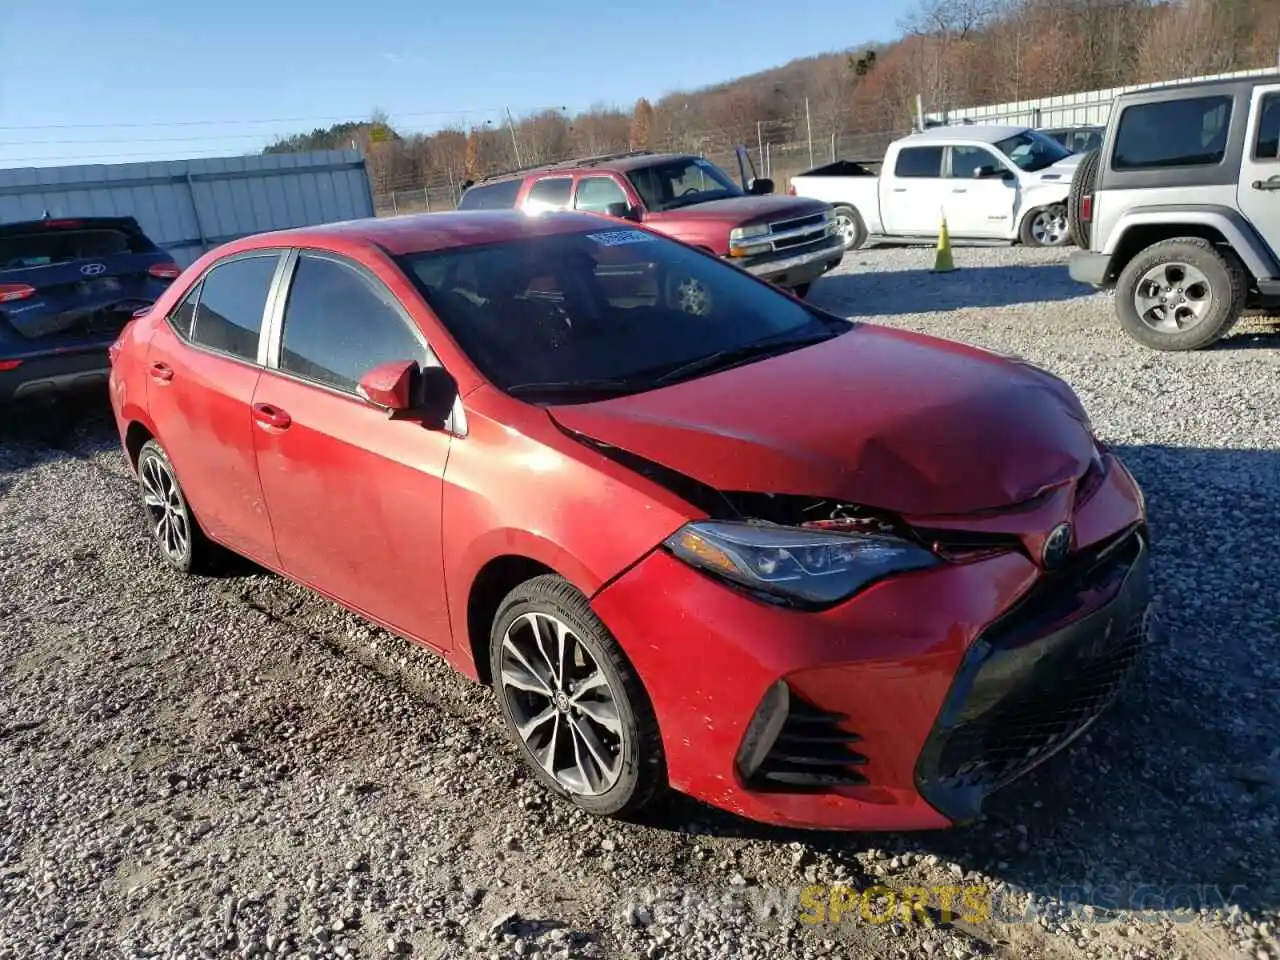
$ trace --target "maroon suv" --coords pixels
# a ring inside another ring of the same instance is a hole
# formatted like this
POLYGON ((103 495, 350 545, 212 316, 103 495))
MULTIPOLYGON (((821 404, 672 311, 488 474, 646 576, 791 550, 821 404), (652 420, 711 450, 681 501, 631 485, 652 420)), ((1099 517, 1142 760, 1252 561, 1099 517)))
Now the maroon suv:
POLYGON ((832 208, 824 202, 806 198, 772 196, 773 181, 763 178, 751 179, 746 191, 714 164, 695 156, 642 151, 566 161, 494 175, 467 187, 457 207, 463 210, 519 208, 530 214, 569 208, 639 222, 685 243, 721 256, 754 274, 805 296, 812 281, 840 263, 845 249, 835 230, 832 208))

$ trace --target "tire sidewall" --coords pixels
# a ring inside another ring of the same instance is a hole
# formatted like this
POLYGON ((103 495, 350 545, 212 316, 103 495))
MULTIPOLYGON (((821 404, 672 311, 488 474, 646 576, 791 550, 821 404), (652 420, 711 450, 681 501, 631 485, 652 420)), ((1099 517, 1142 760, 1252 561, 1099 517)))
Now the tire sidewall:
POLYGON ((867 238, 867 232, 865 224, 856 208, 845 204, 835 204, 833 208, 837 216, 843 216, 848 218, 854 226, 854 235, 852 239, 845 241, 844 250, 849 251, 860 249, 865 243, 867 238))
POLYGON ((499 609, 490 636, 490 670, 506 730, 520 752, 527 768, 543 786, 587 812, 607 816, 627 807, 640 784, 639 727, 631 697, 604 644, 617 644, 599 622, 587 622, 573 611, 554 601, 517 588, 499 609), (596 796, 586 796, 570 792, 542 768, 518 732, 501 680, 501 653, 503 637, 516 618, 529 613, 543 613, 562 620, 586 648, 607 678, 623 728, 621 769, 617 781, 607 792, 596 796))
POLYGON ((1115 308, 1122 327, 1130 337, 1146 346, 1163 351, 1177 351, 1201 349, 1215 343, 1235 321, 1238 307, 1231 264, 1210 246, 1190 241, 1167 241, 1147 248, 1130 260, 1121 273, 1116 284, 1115 308), (1160 333, 1143 322, 1134 303, 1134 297, 1140 278, 1153 268, 1167 263, 1186 263, 1202 271, 1209 280, 1213 305, 1209 315, 1191 328, 1174 334, 1160 333))
MULTIPOLYGON (((192 571, 196 545, 197 532, 194 518, 173 465, 163 448, 155 440, 148 440, 140 449, 138 460, 138 478, 140 495, 145 495, 145 489, 142 484, 142 477, 146 463, 150 460, 157 460, 173 480, 175 492, 184 512, 187 528, 187 543, 182 561, 174 559, 157 540, 154 529, 148 522, 148 536, 167 564, 181 572, 188 573, 192 571)), ((144 518, 149 518, 144 504, 140 504, 143 508, 144 518)))
POLYGON ((1036 248, 1055 249, 1067 246, 1072 242, 1069 217, 1067 212, 1066 201, 1058 203, 1048 204, 1034 209, 1027 214, 1023 220, 1021 231, 1021 241, 1026 247, 1036 248), (1035 223, 1039 217, 1056 209, 1061 209, 1062 215, 1067 221, 1067 227, 1058 243, 1043 243, 1035 238, 1033 228, 1035 223))

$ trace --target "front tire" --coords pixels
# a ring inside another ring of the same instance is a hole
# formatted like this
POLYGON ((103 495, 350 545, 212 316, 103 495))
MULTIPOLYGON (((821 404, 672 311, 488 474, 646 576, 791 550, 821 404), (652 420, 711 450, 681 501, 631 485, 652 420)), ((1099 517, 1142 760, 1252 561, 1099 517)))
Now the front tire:
POLYGON ((137 463, 137 470, 144 512, 152 539, 169 565, 183 574, 196 574, 206 572, 213 566, 217 551, 213 543, 207 539, 190 508, 171 462, 162 447, 154 440, 149 440, 141 446, 137 463))
POLYGON ((1065 246, 1071 241, 1071 232, 1069 227, 1066 204, 1050 205, 1034 210, 1024 218, 1020 230, 1020 239, 1024 246, 1055 248, 1065 246))
POLYGON ((490 665, 505 724, 529 769, 546 788, 592 815, 618 817, 635 815, 666 787, 665 757, 652 705, 639 679, 622 650, 581 593, 560 576, 544 575, 527 581, 508 593, 495 618, 490 636, 490 665))
POLYGON ((1136 255, 1121 272, 1116 289, 1116 311, 1124 331, 1131 337, 1146 346, 1163 351, 1188 351, 1206 348, 1226 334, 1242 314, 1247 294, 1247 277, 1241 263, 1228 251, 1220 252, 1209 240, 1186 236, 1156 243, 1136 255))
POLYGON ((844 242, 844 250, 849 251, 861 248, 867 240, 867 232, 865 224, 858 211, 853 207, 846 204, 836 204, 833 208, 835 215, 837 232, 842 238, 844 242))

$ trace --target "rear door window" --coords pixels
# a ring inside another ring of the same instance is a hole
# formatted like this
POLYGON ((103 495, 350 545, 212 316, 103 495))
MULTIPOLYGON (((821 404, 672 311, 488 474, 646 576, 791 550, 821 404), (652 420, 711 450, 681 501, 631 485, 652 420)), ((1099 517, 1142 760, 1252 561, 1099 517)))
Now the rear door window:
POLYGON ((524 209, 531 212, 542 212, 563 209, 569 205, 572 182, 572 177, 542 178, 533 184, 524 203, 524 209))
POLYGON ((901 149, 895 165, 894 176, 901 178, 940 178, 942 173, 943 147, 912 147, 901 149))
POLYGON ((465 191, 458 204, 457 209, 467 210, 508 209, 514 208, 521 185, 521 181, 517 179, 487 184, 474 185, 465 191))
POLYGON ((1225 157, 1232 107, 1232 98, 1228 96, 1208 96, 1129 106, 1123 111, 1117 130, 1112 166, 1117 170, 1137 170, 1169 167, 1218 165, 1225 157))
POLYGON ((266 301, 279 259, 279 253, 248 256, 227 261, 213 267, 202 280, 191 327, 190 339, 201 346, 250 362, 257 362, 259 340, 266 301))
POLYGON ((388 289, 352 267, 328 257, 301 254, 295 269, 284 315, 279 367, 282 371, 345 392, 354 393, 361 377, 378 365, 398 361, 415 361, 425 367, 429 359, 422 339, 413 332, 388 289))
POLYGON ((1273 160, 1280 159, 1280 94, 1268 94, 1262 100, 1254 156, 1257 160, 1273 160))

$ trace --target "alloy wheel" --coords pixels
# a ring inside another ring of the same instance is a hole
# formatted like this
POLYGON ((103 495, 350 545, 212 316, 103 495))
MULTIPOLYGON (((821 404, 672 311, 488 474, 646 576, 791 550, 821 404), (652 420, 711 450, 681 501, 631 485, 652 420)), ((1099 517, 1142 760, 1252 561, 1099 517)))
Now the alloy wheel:
POLYGON ((848 213, 837 212, 835 219, 836 231, 843 241, 846 249, 851 249, 858 236, 858 228, 853 219, 848 213))
POLYGON ((182 497, 176 479, 167 464, 157 456, 148 456, 144 460, 140 474, 144 505, 152 533, 160 547, 173 562, 181 565, 189 554, 191 543, 191 525, 185 502, 182 497))
POLYGON ((586 646, 567 624, 549 613, 524 613, 512 622, 503 636, 499 664, 500 682, 515 730, 534 759, 566 792, 581 796, 598 796, 607 792, 619 780, 624 754, 624 728, 611 682, 586 646))
POLYGON ((1189 264, 1178 262, 1166 262, 1153 267, 1142 275, 1134 291, 1133 297, 1135 310, 1143 323, 1159 332, 1172 333, 1187 329, 1201 322, 1213 307, 1214 298, 1210 281, 1201 270, 1189 264))
POLYGON ((1036 214, 1031 226, 1031 234, 1039 245, 1050 247, 1061 245, 1066 239, 1069 233, 1069 225, 1065 207, 1050 207, 1036 214))

